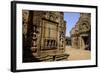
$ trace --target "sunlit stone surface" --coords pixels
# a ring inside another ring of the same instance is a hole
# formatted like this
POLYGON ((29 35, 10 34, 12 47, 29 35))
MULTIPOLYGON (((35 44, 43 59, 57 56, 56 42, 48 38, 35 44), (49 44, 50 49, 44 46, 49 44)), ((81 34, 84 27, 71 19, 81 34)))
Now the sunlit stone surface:
POLYGON ((54 61, 63 60, 67 60, 68 54, 63 53, 65 52, 65 47, 66 45, 65 38, 66 22, 64 20, 64 16, 63 12, 59 12, 47 11, 32 11, 24 10, 22 11, 23 17, 23 62, 42 61, 54 61))

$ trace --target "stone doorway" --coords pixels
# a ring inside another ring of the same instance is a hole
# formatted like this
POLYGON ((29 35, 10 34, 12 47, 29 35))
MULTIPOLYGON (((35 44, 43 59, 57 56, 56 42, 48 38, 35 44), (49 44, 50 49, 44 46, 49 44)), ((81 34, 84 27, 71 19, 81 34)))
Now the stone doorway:
POLYGON ((88 36, 82 36, 82 38, 84 42, 85 45, 89 44, 88 43, 88 36))
POLYGON ((89 36, 82 36, 82 48, 86 50, 90 49, 89 48, 89 36))

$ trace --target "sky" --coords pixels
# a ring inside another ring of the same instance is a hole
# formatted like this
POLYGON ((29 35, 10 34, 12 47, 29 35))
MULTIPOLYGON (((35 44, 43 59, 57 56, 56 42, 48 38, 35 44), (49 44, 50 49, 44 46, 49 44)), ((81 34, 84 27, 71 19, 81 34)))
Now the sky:
POLYGON ((70 38, 70 32, 73 27, 74 27, 78 20, 80 16, 80 13, 76 12, 65 12, 64 15, 64 19, 66 22, 66 36, 69 36, 70 38))

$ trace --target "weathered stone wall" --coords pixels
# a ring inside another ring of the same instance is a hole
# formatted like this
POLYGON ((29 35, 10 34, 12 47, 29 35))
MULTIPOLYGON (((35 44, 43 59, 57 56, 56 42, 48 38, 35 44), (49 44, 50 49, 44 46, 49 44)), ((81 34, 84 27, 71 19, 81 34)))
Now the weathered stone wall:
POLYGON ((30 49, 32 51, 32 55, 36 57, 34 58, 38 58, 41 59, 43 57, 50 57, 50 56, 54 58, 56 55, 60 55, 64 53, 65 47, 65 38, 66 22, 64 20, 64 16, 63 12, 59 12, 47 11, 34 11, 24 10, 22 11, 23 15, 23 37, 26 37, 22 40, 24 40, 23 43, 23 47, 24 45, 23 51, 25 51, 25 48, 30 49))

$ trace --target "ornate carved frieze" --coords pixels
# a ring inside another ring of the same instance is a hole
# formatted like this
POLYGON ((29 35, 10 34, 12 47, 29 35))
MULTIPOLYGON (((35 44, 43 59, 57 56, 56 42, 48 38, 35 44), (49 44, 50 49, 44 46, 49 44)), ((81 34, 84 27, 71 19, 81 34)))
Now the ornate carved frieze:
MULTIPOLYGON (((45 60, 47 59, 46 58, 49 60, 49 61, 52 60, 58 60, 58 56, 62 54, 63 55, 65 47, 65 37, 66 23, 63 18, 64 17, 63 12, 46 11, 33 11, 25 10, 28 12, 28 16, 25 15, 27 15, 26 11, 25 14, 23 11, 23 26, 26 31, 27 29, 27 33, 25 30, 25 34, 27 35, 27 43, 28 44, 24 43, 23 44, 28 46, 28 49, 30 49, 32 53, 33 56, 39 60, 45 60), (25 28, 24 24, 27 25, 27 28, 25 28), (43 57, 45 54, 45 58, 46 57, 45 59, 43 57), (50 58, 50 59, 48 58, 49 56, 50 58), (56 57, 57 55, 57 59, 56 57)), ((64 58, 68 56, 61 56, 63 57, 59 57, 59 60, 64 57, 64 58)), ((26 48, 25 46, 24 49, 26 48)))

